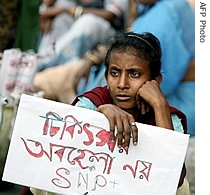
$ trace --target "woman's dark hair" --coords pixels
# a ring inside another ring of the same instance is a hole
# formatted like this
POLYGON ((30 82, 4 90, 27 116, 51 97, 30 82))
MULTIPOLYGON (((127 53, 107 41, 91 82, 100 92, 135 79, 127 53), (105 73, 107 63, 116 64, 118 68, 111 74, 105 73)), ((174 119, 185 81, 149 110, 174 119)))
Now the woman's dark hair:
POLYGON ((143 59, 148 61, 149 63, 151 74, 151 80, 160 74, 161 66, 161 55, 162 57, 161 46, 159 40, 151 33, 147 32, 140 34, 132 32, 127 33, 121 32, 116 35, 110 41, 110 46, 107 53, 105 60, 105 64, 106 68, 105 75, 107 76, 108 73, 109 63, 110 56, 113 51, 120 51, 125 52, 131 49, 135 49, 137 53, 138 56, 143 59))

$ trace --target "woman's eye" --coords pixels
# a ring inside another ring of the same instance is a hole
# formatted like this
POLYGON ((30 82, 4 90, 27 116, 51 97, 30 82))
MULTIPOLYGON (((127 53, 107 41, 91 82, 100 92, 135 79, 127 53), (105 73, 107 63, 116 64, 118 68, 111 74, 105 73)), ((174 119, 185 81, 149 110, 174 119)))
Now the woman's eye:
POLYGON ((120 74, 118 73, 120 72, 113 70, 110 72, 112 76, 116 76, 120 74))
POLYGON ((132 72, 131 75, 133 77, 139 77, 140 75, 140 73, 138 72, 132 72))

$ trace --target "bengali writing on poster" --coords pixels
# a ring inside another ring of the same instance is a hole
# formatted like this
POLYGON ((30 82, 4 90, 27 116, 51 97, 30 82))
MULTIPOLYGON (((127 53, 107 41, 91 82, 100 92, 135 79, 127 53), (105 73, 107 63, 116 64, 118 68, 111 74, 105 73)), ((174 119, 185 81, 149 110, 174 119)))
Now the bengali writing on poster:
MULTIPOLYGON (((107 185, 116 185, 115 181, 107 181, 106 176, 107 174, 111 174, 112 170, 112 165, 116 158, 111 155, 116 145, 116 142, 111 142, 109 138, 109 131, 98 126, 94 126, 89 123, 77 120, 76 116, 70 115, 63 117, 57 113, 49 111, 45 116, 39 116, 43 121, 42 136, 57 137, 60 141, 66 136, 70 138, 69 145, 63 145, 51 142, 48 142, 46 149, 46 139, 43 144, 42 141, 20 137, 25 147, 25 151, 32 157, 37 158, 47 158, 50 162, 59 160, 60 163, 65 162, 69 165, 68 168, 62 166, 54 170, 57 176, 49 181, 58 188, 71 188, 72 185, 75 185, 79 188, 82 182, 87 190, 91 185, 93 191, 98 187, 103 188, 107 185), (89 181, 88 174, 83 174, 82 170, 88 169, 90 171, 95 171, 97 164, 98 161, 102 167, 101 172, 96 174, 93 181, 89 181), (81 148, 71 145, 71 141, 79 134, 83 134, 85 139, 81 141, 81 148), (93 145, 98 148, 103 147, 107 147, 111 153, 101 152, 95 152, 94 150, 86 149, 89 145, 93 145), (77 179, 70 180, 71 170, 76 164, 80 169, 77 174, 77 179), (61 125, 54 125, 55 122, 59 123, 61 125)), ((135 164, 122 164, 121 170, 130 172, 130 176, 141 180, 146 179, 149 183, 149 177, 152 163, 137 159, 135 164)), ((119 149, 119 153, 128 153, 123 146, 119 149)))
POLYGON ((189 136, 184 134, 165 129, 139 123, 136 123, 138 130, 138 145, 133 147, 132 140, 127 151, 123 144, 120 149, 116 142, 110 141, 109 124, 108 119, 102 114, 98 112, 32 96, 23 94, 21 97, 17 113, 2 180, 5 181, 61 194, 67 194, 71 193, 76 194, 91 194, 130 193, 134 194, 140 191, 144 194, 175 194, 177 187, 187 148, 189 136), (164 188, 160 187, 168 180, 164 188), (169 174, 170 180, 167 179, 169 174))

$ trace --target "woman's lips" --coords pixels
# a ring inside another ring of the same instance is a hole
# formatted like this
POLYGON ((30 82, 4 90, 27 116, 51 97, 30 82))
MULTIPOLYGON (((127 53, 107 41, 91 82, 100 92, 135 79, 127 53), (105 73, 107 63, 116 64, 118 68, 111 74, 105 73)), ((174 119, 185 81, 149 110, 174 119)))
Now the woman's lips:
POLYGON ((119 101, 126 101, 130 99, 130 96, 124 94, 120 94, 116 96, 116 99, 119 101))

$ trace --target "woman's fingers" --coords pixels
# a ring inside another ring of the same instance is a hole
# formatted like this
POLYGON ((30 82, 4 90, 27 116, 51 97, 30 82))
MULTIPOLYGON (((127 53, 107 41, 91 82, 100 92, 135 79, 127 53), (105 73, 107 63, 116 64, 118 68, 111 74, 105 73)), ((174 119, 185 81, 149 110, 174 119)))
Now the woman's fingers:
POLYGON ((110 140, 113 141, 117 141, 118 147, 122 147, 126 149, 124 150, 127 150, 130 144, 130 140, 132 137, 133 141, 133 145, 137 145, 138 139, 138 130, 134 121, 135 121, 132 115, 124 111, 118 107, 110 104, 106 104, 108 105, 103 105, 98 107, 97 111, 101 112, 102 113, 106 116, 109 121, 110 127, 110 140))
POLYGON ((135 122, 131 122, 130 129, 131 127, 131 131, 132 135, 131 133, 133 140, 133 145, 136 146, 138 142, 138 129, 135 122))

